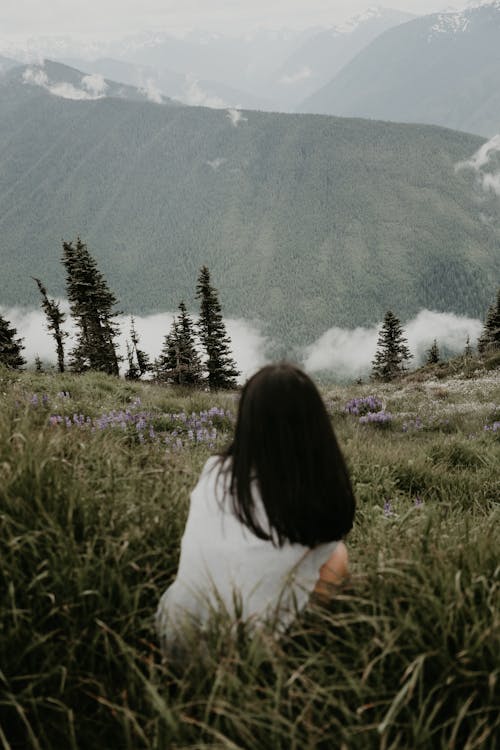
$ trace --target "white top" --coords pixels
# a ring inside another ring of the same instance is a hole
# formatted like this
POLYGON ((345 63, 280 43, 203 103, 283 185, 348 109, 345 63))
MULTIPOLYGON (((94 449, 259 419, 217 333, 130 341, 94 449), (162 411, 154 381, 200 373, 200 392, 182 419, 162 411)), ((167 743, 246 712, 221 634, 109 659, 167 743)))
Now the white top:
MULTIPOLYGON (((319 568, 327 561, 338 542, 332 542, 309 548, 297 543, 286 543, 281 547, 274 546, 270 541, 260 539, 237 519, 232 509, 227 486, 229 479, 228 472, 219 472, 219 457, 212 457, 206 462, 196 486, 192 492, 188 517, 182 541, 177 578, 161 597, 156 615, 159 634, 164 641, 175 640, 175 634, 182 630, 182 622, 187 616, 201 626, 206 623, 212 610, 225 610, 233 620, 237 617, 257 624, 272 620, 281 629, 290 624, 296 613, 305 606, 319 576, 319 568)), ((255 499, 257 518, 266 530, 270 527, 259 495, 255 499)))

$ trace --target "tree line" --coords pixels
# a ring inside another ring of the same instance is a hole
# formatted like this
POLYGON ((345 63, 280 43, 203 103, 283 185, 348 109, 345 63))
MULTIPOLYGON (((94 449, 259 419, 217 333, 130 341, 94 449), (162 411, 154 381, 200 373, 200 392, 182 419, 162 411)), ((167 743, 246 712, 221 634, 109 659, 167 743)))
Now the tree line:
MULTIPOLYGON (((200 270, 195 294, 201 305, 198 322, 193 322, 183 300, 179 305, 179 313, 165 337, 161 355, 152 363, 141 347, 133 316, 131 320, 130 339, 126 344, 127 369, 124 377, 135 380, 150 372, 161 382, 193 386, 207 385, 211 390, 235 388, 239 373, 231 353, 231 346, 224 322, 217 290, 212 284, 208 267, 203 266, 200 270)), ((117 300, 84 242, 78 237, 75 242, 63 242, 62 262, 66 275, 66 293, 76 331, 75 343, 66 360, 65 341, 68 335, 64 328, 66 317, 58 302, 49 298, 46 287, 40 279, 33 278, 41 294, 41 305, 47 320, 47 327, 56 344, 58 369, 61 373, 68 369, 73 372, 99 371, 118 376, 121 357, 118 353, 116 338, 119 334, 117 300)), ((22 355, 23 340, 17 336, 17 330, 0 315, 0 363, 12 369, 21 369, 26 363, 22 355)))
MULTIPOLYGON (((126 343, 127 379, 137 380, 149 373, 159 382, 190 386, 208 385, 211 390, 234 388, 239 372, 233 359, 216 288, 212 284, 208 266, 201 266, 196 288, 196 297, 201 305, 197 323, 191 319, 184 301, 180 302, 170 330, 165 336, 161 353, 153 362, 141 348, 135 322, 131 316, 130 339, 126 343)), ((115 309, 118 302, 84 242, 78 237, 75 242, 63 242, 62 262, 66 273, 66 292, 76 330, 76 344, 69 353, 69 370, 79 373, 92 370, 118 375, 121 358, 118 354, 116 341, 119 331, 116 318, 119 314, 115 309)), ((392 311, 387 311, 379 335, 371 375, 374 380, 391 381, 408 370, 407 364, 412 356, 400 321, 392 311)), ((66 370, 64 341, 68 335, 63 328, 66 316, 56 301, 48 297, 47 289, 40 279, 34 278, 41 295, 41 305, 47 319, 47 327, 55 342, 59 372, 66 370)), ((0 364, 19 370, 26 363, 22 355, 23 341, 9 322, 0 315, 0 364)), ((500 287, 495 302, 489 307, 477 346, 480 356, 500 348, 500 287)), ((426 364, 437 364, 441 359, 436 338, 427 353, 426 364)), ((474 352, 468 337, 464 352, 468 357, 474 352)))

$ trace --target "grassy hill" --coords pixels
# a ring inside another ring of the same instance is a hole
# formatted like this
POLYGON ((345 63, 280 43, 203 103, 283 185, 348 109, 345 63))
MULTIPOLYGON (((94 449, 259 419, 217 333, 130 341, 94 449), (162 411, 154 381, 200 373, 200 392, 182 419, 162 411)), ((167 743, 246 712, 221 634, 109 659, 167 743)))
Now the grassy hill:
POLYGON ((227 315, 262 319, 273 336, 289 343, 306 343, 333 325, 349 326, 377 322, 390 307, 404 319, 423 307, 482 316, 498 286, 499 202, 484 195, 479 203, 473 174, 455 170, 456 163, 469 157, 484 141, 480 138, 439 128, 327 117, 249 112, 240 113, 155 104, 110 97, 76 101, 53 95, 45 88, 24 83, 19 68, 0 80, 0 260, 2 267, 1 304, 39 304, 31 275, 41 276, 53 294, 65 294, 60 260, 61 238, 74 238, 78 233, 86 240, 126 311, 140 312, 175 309, 181 298, 193 307, 195 281, 201 264, 209 265, 227 315))
POLYGON ((148 384, 134 384, 100 375, 50 376, 0 370, 0 735, 3 747, 30 750, 70 748, 116 748, 162 750, 178 747, 286 750, 303 748, 365 750, 385 748, 496 748, 500 724, 498 709, 499 596, 498 575, 500 466, 498 456, 500 385, 498 369, 476 380, 458 377, 324 390, 324 395, 349 465, 358 503, 355 527, 347 539, 353 579, 327 610, 310 607, 281 639, 232 631, 226 621, 214 622, 208 641, 194 642, 181 667, 162 659, 152 619, 160 595, 175 576, 190 492, 208 455, 231 437, 233 420, 228 413, 207 419, 207 410, 215 405, 235 415, 235 394, 184 393, 148 384), (369 395, 377 396, 394 418, 380 428, 344 411, 349 399, 369 395), (194 413, 207 429, 189 436, 185 416, 194 413))

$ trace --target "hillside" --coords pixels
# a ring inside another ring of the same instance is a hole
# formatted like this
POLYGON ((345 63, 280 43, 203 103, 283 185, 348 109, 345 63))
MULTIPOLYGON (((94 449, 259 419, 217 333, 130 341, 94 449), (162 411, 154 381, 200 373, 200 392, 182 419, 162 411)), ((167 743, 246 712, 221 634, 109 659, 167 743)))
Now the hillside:
POLYGON ((500 2, 496 0, 461 11, 435 14, 419 18, 386 31, 361 52, 337 74, 332 71, 332 80, 303 102, 297 110, 303 112, 365 117, 403 122, 431 123, 491 137, 498 132, 500 117, 500 95, 498 87, 500 72, 500 2))
POLYGON ((341 447, 347 460, 358 505, 354 528, 347 538, 351 576, 349 584, 328 607, 317 611, 313 602, 280 639, 237 626, 226 617, 213 618, 208 633, 196 633, 181 660, 163 659, 153 621, 159 598, 175 576, 191 492, 209 455, 224 448, 233 437, 235 394, 182 391, 90 373, 80 376, 21 373, 0 369, 0 511, 3 531, 0 549, 0 638, 2 743, 5 748, 35 749, 102 748, 154 750, 205 747, 275 750, 339 748, 339 736, 348 750, 476 748, 496 750, 500 726, 495 678, 500 647, 498 550, 500 546, 498 438, 500 434, 500 373, 490 372, 483 377, 335 388, 323 391, 341 447), (393 419, 381 426, 346 411, 348 403, 371 396, 381 400, 393 419))
POLYGON ((294 111, 301 101, 329 82, 333 77, 363 49, 384 31, 410 20, 415 17, 405 12, 377 7, 372 7, 364 13, 354 17, 343 26, 324 29, 307 38, 299 48, 292 53, 278 70, 268 77, 267 87, 273 91, 273 97, 285 111, 294 111))
POLYGON ((194 308, 194 285, 201 264, 210 266, 226 314, 265 321, 272 336, 289 344, 307 343, 333 325, 350 326, 377 322, 390 307, 404 319, 423 307, 477 316, 484 313, 498 285, 499 207, 497 199, 483 197, 479 206, 475 176, 467 170, 455 171, 456 163, 471 156, 483 143, 481 138, 437 128, 312 116, 227 111, 156 104, 101 95, 93 99, 67 99, 26 78, 21 68, 8 73, 0 82, 0 257, 2 272, 1 305, 39 304, 31 275, 41 275, 54 295, 65 293, 60 263, 61 239, 81 235, 96 255, 124 311, 146 312, 175 309, 181 298, 194 308))

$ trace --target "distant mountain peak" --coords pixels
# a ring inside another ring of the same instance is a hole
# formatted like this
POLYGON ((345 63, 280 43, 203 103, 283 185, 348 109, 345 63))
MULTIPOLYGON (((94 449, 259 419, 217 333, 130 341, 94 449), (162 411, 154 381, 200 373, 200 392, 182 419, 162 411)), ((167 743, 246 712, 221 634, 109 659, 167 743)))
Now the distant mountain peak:
POLYGON ((450 10, 431 17, 436 19, 429 31, 428 38, 429 43, 435 38, 447 34, 452 35, 465 33, 469 31, 471 22, 477 13, 485 10, 500 11, 500 0, 471 0, 463 10, 450 10))
POLYGON ((470 0, 467 4, 467 9, 473 10, 474 9, 486 7, 492 7, 493 9, 500 10, 500 0, 470 0))
POLYGON ((435 23, 431 27, 428 36, 428 41, 431 41, 435 37, 444 34, 454 34, 466 32, 469 26, 470 21, 469 14, 465 11, 458 11, 454 12, 450 12, 437 14, 435 23))
POLYGON ((397 13, 402 16, 407 15, 409 19, 413 17, 411 13, 405 14, 404 12, 391 10, 382 6, 371 6, 361 13, 357 14, 341 24, 335 26, 332 30, 340 34, 352 33, 354 31, 363 24, 374 20, 379 19, 388 14, 397 13))

